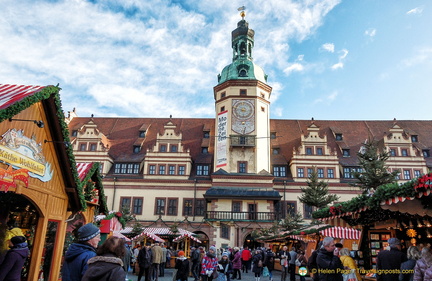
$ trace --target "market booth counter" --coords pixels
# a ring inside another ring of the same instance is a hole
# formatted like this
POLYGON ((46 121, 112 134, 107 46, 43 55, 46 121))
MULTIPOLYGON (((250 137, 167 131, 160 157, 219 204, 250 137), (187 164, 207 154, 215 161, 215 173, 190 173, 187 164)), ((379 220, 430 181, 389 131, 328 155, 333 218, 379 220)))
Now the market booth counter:
MULTIPOLYGON (((12 226, 17 230, 21 230, 28 240, 30 251, 30 257, 23 271, 22 280, 58 280, 62 259, 67 225, 66 220, 73 214, 81 211, 89 212, 77 171, 71 147, 67 145, 69 141, 67 126, 64 122, 64 117, 59 96, 60 88, 53 86, 32 86, 6 85, 0 84, 0 131, 1 135, 0 144, 0 203, 2 207, 0 211, 0 238, 4 238, 12 226)), ((2 257, 5 253, 3 245, 2 250, 2 257)))

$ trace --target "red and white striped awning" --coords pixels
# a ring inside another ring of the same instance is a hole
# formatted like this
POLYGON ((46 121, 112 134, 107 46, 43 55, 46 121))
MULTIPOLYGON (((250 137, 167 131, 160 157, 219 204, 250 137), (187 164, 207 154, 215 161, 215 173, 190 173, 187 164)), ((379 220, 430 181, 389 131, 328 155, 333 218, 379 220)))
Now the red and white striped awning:
POLYGON ((414 197, 393 197, 388 199, 381 202, 380 205, 390 205, 395 204, 401 202, 401 203, 407 200, 413 200, 417 198, 420 198, 424 196, 429 196, 431 193, 431 189, 427 189, 426 191, 417 193, 414 197))
POLYGON ((77 167, 78 176, 80 180, 81 182, 87 175, 90 169, 92 168, 93 164, 94 163, 79 163, 78 162, 77 167))
POLYGON ((0 84, 0 110, 4 109, 21 100, 42 90, 46 86, 34 86, 18 85, 4 84, 0 84))
POLYGON ((307 243, 310 242, 317 241, 311 238, 306 235, 289 235, 286 237, 291 238, 296 240, 300 240, 307 243))
POLYGON ((324 236, 333 237, 333 238, 348 239, 358 240, 360 239, 361 231, 352 228, 344 227, 331 227, 333 228, 328 228, 320 231, 319 233, 324 236))
POLYGON ((198 243, 202 243, 201 241, 192 235, 184 233, 184 234, 181 235, 177 237, 172 241, 176 243, 179 242, 180 242, 185 239, 189 239, 188 238, 198 243))
POLYGON ((192 235, 195 234, 191 232, 181 228, 178 228, 178 233, 174 233, 169 229, 171 228, 146 228, 142 231, 144 232, 151 233, 158 235, 181 235, 185 234, 192 235))
POLYGON ((121 231, 113 231, 113 236, 116 237, 125 239, 125 241, 131 241, 131 239, 125 236, 121 233, 119 232, 121 231))
POLYGON ((151 233, 150 233, 143 231, 142 233, 132 238, 132 240, 136 241, 137 240, 141 240, 145 238, 146 237, 151 239, 157 242, 165 242, 165 240, 164 240, 155 234, 151 233))

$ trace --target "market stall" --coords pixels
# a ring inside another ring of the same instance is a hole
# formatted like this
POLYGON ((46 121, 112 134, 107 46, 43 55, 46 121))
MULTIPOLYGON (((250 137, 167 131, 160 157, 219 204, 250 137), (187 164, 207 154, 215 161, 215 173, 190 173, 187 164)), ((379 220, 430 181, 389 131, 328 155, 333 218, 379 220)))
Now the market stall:
MULTIPOLYGON (((0 84, 0 132, 1 136, 0 145, 0 203, 2 207, 0 211, 0 241, 7 242, 4 238, 11 229, 18 230, 26 237, 30 247, 30 257, 23 270, 22 280, 58 280, 63 253, 67 226, 66 222, 69 218, 81 213, 89 220, 91 211, 97 204, 88 204, 82 184, 78 177, 77 167, 69 142, 69 133, 65 122, 59 94, 60 88, 55 86, 38 86, 8 85, 0 84)), ((5 250, 3 243, 2 250, 3 255, 5 250)))

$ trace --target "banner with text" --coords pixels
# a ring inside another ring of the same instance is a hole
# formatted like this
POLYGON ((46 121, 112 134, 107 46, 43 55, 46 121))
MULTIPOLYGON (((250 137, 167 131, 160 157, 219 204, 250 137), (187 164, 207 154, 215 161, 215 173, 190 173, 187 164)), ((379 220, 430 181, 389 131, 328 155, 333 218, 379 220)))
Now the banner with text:
POLYGON ((216 168, 222 167, 227 165, 227 127, 228 111, 224 111, 218 114, 217 142, 216 143, 217 147, 217 159, 216 168))

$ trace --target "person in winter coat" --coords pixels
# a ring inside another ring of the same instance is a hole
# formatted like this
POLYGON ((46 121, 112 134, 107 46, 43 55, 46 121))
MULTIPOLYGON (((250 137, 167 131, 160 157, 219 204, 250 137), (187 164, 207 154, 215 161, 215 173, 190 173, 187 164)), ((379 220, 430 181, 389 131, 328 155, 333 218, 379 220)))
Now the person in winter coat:
POLYGON ((283 246, 282 250, 278 253, 278 256, 280 260, 281 266, 282 275, 281 276, 281 281, 285 281, 287 277, 288 273, 290 256, 287 246, 283 246))
POLYGON ((157 281, 158 281, 159 273, 159 267, 162 261, 163 256, 163 252, 161 246, 160 248, 159 242, 155 242, 154 246, 152 248, 153 259, 152 264, 152 280, 157 281))
POLYGON ((339 251, 340 259, 344 268, 344 274, 346 274, 353 270, 354 270, 357 278, 357 280, 362 280, 361 276, 358 270, 358 268, 354 260, 350 255, 350 251, 348 248, 344 248, 339 251))
MULTIPOLYGON (((307 265, 307 258, 306 258, 303 250, 298 250, 297 260, 300 262, 300 266, 298 267, 306 267, 307 265)), ((305 276, 300 275, 300 281, 305 281, 305 276)))
POLYGON ((250 270, 252 256, 251 251, 247 248, 249 247, 245 246, 241 253, 242 265, 242 271, 248 273, 248 270, 250 270))
POLYGON ((228 252, 224 252, 221 259, 218 263, 218 267, 217 269, 219 276, 220 274, 225 275, 225 279, 226 281, 230 281, 230 275, 233 271, 232 263, 229 259, 229 254, 228 252))
POLYGON ((187 281, 189 274, 189 261, 185 256, 185 255, 184 251, 179 251, 178 254, 175 265, 175 269, 177 269, 176 276, 176 280, 179 281, 187 281))
POLYGON ((273 276, 272 271, 274 270, 275 256, 275 255, 270 248, 266 251, 266 253, 264 262, 264 266, 267 267, 269 274, 269 280, 272 281, 273 281, 273 276))
POLYGON ((22 268, 26 260, 29 255, 29 251, 26 238, 23 236, 16 236, 9 239, 9 244, 10 250, 8 250, 3 261, 0 265, 0 281, 5 281, 3 280, 12 281, 21 281, 21 274, 22 268))
POLYGON ((193 246, 191 248, 191 259, 192 265, 191 269, 193 277, 194 277, 194 281, 198 281, 199 280, 200 262, 200 249, 197 248, 193 246))
POLYGON ((145 246, 143 246, 138 255, 138 259, 137 260, 140 268, 138 276, 137 281, 140 281, 143 275, 145 276, 145 281, 150 281, 151 279, 151 268, 153 259, 151 247, 151 243, 147 242, 145 246))
POLYGON ((213 274, 217 269, 218 264, 218 260, 216 256, 216 248, 213 246, 211 246, 205 256, 203 257, 201 265, 201 272, 200 272, 202 279, 202 281, 212 281, 213 279, 213 274))
POLYGON ((414 269, 414 276, 413 280, 415 281, 432 280, 432 251, 430 247, 424 247, 421 252, 421 257, 417 262, 414 269))
POLYGON ((309 273, 312 274, 312 279, 313 281, 317 281, 319 280, 318 267, 316 263, 316 259, 317 257, 318 251, 322 246, 322 242, 321 240, 318 244, 317 249, 314 251, 312 253, 308 260, 308 265, 307 265, 309 273))
POLYGON ((105 241, 99 248, 97 251, 97 256, 93 257, 88 260, 88 268, 83 276, 82 281, 114 281, 125 280, 126 276, 126 272, 123 267, 124 266, 122 258, 126 255, 126 250, 124 239, 112 236, 105 241))
POLYGON ((255 281, 260 281, 260 279, 263 269, 263 262, 262 257, 261 250, 256 250, 256 251, 252 259, 253 266, 252 267, 252 272, 254 272, 255 277, 255 281))
POLYGON ((93 223, 89 223, 80 227, 77 232, 78 236, 77 238, 78 242, 70 245, 65 255, 65 260, 63 264, 62 273, 62 281, 80 281, 85 273, 88 267, 87 261, 91 258, 96 256, 96 249, 100 240, 100 230, 93 223))
POLYGON ((317 259, 317 263, 319 275, 319 281, 343 281, 342 273, 343 267, 339 257, 335 256, 334 253, 335 245, 333 237, 324 237, 322 247, 318 250, 317 259))
POLYGON ((233 267, 233 272, 232 279, 235 280, 233 279, 241 280, 241 270, 242 264, 241 255, 239 247, 234 247, 233 249, 233 253, 234 257, 232 261, 233 267))
POLYGON ((421 255, 419 249, 415 246, 410 246, 407 251, 407 256, 408 260, 402 263, 401 266, 401 272, 399 276, 399 281, 413 281, 414 275, 414 268, 418 259, 420 259, 421 255))
POLYGON ((377 257, 377 281, 393 281, 398 280, 401 266, 401 264, 407 260, 406 256, 401 250, 400 240, 396 238, 389 238, 388 243, 391 250, 386 250, 380 251, 377 257), (394 273, 388 273, 390 272, 396 272, 394 273))

